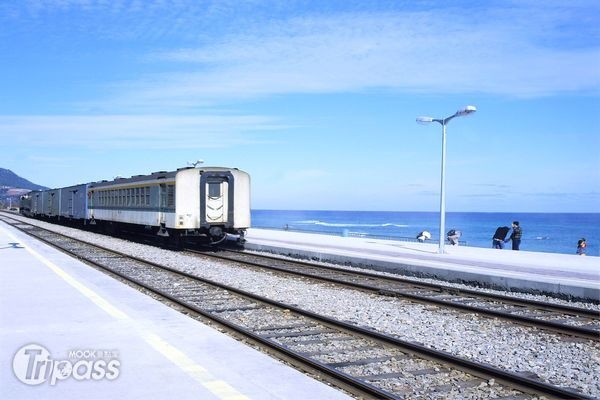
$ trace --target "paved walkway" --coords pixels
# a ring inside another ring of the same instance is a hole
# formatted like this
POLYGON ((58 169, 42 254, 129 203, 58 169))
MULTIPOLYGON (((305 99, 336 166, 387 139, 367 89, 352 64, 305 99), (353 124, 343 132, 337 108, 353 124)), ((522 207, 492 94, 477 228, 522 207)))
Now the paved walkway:
POLYGON ((247 248, 308 256, 326 261, 350 261, 384 270, 435 277, 451 281, 473 282, 502 289, 515 289, 537 293, 544 293, 600 300, 600 257, 571 255, 535 252, 489 249, 461 246, 446 246, 446 254, 438 254, 438 245, 429 243, 403 242, 364 238, 344 237, 252 228, 247 235, 247 248))
POLYGON ((347 399, 344 394, 301 373, 205 325, 182 314, 97 270, 74 259, 0 222, 0 366, 0 399, 204 399, 208 400, 287 399, 347 399))

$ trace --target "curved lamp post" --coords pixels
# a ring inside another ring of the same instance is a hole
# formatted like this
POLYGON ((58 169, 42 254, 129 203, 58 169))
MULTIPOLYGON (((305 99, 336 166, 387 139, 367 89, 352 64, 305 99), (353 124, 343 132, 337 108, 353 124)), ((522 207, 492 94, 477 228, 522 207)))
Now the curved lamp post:
POLYGON ((445 235, 445 177, 446 151, 446 127, 449 121, 456 117, 469 115, 476 111, 476 107, 471 105, 459 110, 453 115, 443 119, 438 119, 425 116, 417 117, 416 121, 421 124, 428 124, 432 122, 436 122, 442 125, 442 148, 441 171, 440 210, 440 227, 439 248, 438 252, 442 254, 444 253, 445 235))

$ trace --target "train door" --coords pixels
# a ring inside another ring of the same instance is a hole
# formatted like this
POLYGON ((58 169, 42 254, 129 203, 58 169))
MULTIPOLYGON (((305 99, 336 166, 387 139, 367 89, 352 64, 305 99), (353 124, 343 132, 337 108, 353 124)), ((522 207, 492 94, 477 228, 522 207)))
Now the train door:
POLYGON ((49 197, 48 200, 48 208, 46 213, 48 216, 52 216, 53 215, 53 211, 55 207, 55 192, 51 192, 49 197))
POLYGON ((77 191, 78 190, 71 190, 68 202, 68 215, 69 217, 73 217, 74 215, 74 208, 73 210, 74 204, 74 198, 77 191))
POLYGON ((159 187, 159 211, 158 220, 160 227, 164 227, 166 222, 166 218, 165 214, 167 206, 167 185, 165 184, 160 184, 159 187))
POLYGON ((40 214, 40 205, 42 202, 42 193, 38 192, 32 198, 32 203, 31 210, 33 215, 40 214))
POLYGON ((159 236, 168 237, 169 233, 167 229, 167 218, 169 210, 169 185, 165 183, 159 185, 158 189, 158 224, 159 228, 157 234, 159 236))
POLYGON ((229 183, 225 177, 211 177, 206 180, 206 206, 205 210, 206 222, 210 224, 223 224, 228 222, 228 203, 227 195, 229 191, 229 183))

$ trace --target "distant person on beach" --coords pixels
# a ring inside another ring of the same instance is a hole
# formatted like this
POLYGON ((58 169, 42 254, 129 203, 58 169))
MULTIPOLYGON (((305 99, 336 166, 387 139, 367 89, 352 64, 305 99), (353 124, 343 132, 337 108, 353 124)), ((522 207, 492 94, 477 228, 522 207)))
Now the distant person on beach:
POLYGON ((586 240, 587 239, 583 238, 579 240, 577 246, 576 254, 583 256, 585 256, 587 247, 586 240))
POLYGON ((461 232, 453 229, 447 233, 447 238, 450 244, 453 245, 458 245, 459 243, 459 239, 461 235, 461 232))
POLYGON ((522 230, 519 224, 519 221, 513 221, 512 226, 512 232, 508 240, 505 240, 505 242, 512 241, 512 250, 519 250, 522 236, 522 230))
POLYGON ((506 237, 510 229, 510 228, 506 226, 502 226, 497 228, 493 236, 493 245, 492 247, 496 249, 503 249, 506 237))
POLYGON ((427 231, 422 231, 416 237, 419 242, 423 242, 426 240, 430 240, 431 238, 431 234, 427 231))

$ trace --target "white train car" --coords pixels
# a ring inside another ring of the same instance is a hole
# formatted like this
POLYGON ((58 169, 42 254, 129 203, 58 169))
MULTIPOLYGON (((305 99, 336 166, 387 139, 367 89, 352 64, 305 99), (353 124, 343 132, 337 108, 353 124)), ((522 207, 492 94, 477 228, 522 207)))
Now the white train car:
POLYGON ((190 167, 171 172, 161 171, 155 173, 73 186, 32 192, 22 198, 21 214, 72 224, 93 225, 110 233, 122 230, 150 232, 166 238, 197 237, 214 244, 229 238, 243 243, 246 229, 250 227, 250 176, 245 172, 234 168, 206 167, 201 169, 190 167))
POLYGON ((229 235, 235 235, 241 243, 245 232, 250 225, 250 178, 248 174, 237 169, 213 167, 200 168, 185 168, 171 172, 162 171, 147 175, 140 175, 129 178, 120 178, 109 182, 105 181, 88 184, 88 217, 91 223, 125 224, 155 230, 158 235, 168 237, 190 236, 207 237, 212 244, 223 240, 229 235))

